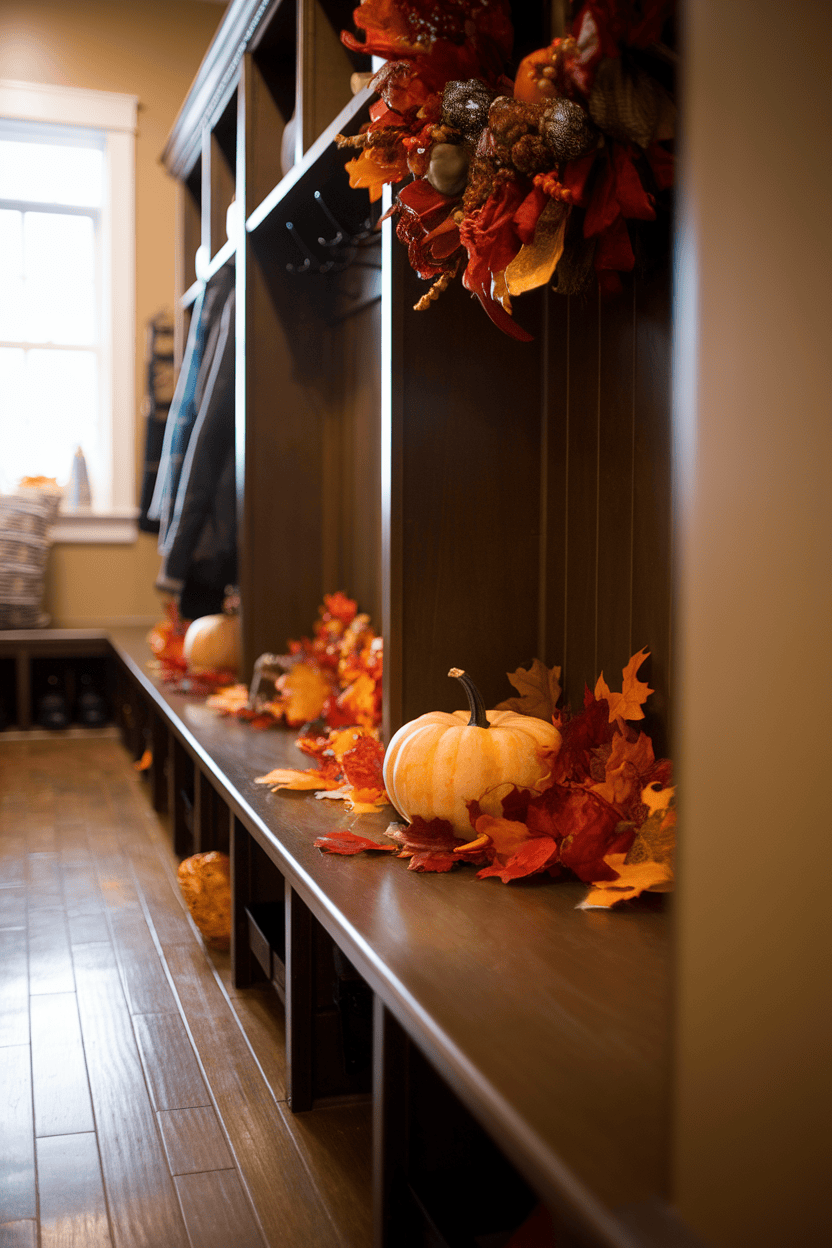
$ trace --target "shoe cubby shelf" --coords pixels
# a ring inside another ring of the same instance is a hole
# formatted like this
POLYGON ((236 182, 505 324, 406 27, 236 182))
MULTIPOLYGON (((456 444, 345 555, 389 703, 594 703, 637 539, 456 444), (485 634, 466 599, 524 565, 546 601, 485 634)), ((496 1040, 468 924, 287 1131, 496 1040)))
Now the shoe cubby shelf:
POLYGON ((110 722, 112 715, 111 667, 107 658, 111 653, 107 633, 99 630, 43 630, 35 631, 0 631, 0 722, 5 729, 27 730, 40 727, 55 730, 77 727, 102 727, 110 722))
POLYGON ((254 779, 274 767, 300 765, 292 732, 256 732, 156 683, 147 672, 147 643, 136 630, 113 630, 112 645, 118 672, 116 704, 125 741, 136 758, 150 748, 153 763, 145 772, 150 800, 166 819, 178 855, 218 848, 231 854, 233 894, 232 965, 238 987, 269 979, 286 1006, 288 1098, 295 1113, 372 1100, 374 1129, 365 1164, 373 1178, 374 1243, 383 1248, 409 1243, 470 1246, 476 1225, 483 1236, 516 1228, 538 1199, 552 1208, 565 1243, 595 1248, 647 1248, 637 1230, 640 1204, 661 1190, 665 1163, 665 1095, 669 1055, 669 916, 652 906, 613 922, 578 913, 581 885, 505 887, 465 872, 415 876, 394 856, 331 857, 314 848, 315 838, 349 826, 379 840, 394 811, 354 818, 339 805, 303 793, 272 794, 254 779), (418 1223, 440 1228, 441 1239, 409 1238, 418 1223))

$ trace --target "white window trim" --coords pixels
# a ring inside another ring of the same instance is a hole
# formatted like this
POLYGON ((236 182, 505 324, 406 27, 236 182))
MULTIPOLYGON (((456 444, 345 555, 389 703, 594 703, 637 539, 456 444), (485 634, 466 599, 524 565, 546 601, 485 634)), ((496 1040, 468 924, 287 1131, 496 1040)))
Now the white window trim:
POLYGON ((135 493, 135 341, 135 135, 137 127, 138 96, 0 79, 0 117, 92 128, 106 132, 106 166, 108 173, 109 225, 103 241, 105 261, 109 270, 111 298, 109 324, 104 327, 110 338, 111 366, 107 397, 111 414, 104 433, 110 436, 111 498, 109 505, 78 512, 61 511, 51 537, 56 542, 133 542, 137 536, 135 493))

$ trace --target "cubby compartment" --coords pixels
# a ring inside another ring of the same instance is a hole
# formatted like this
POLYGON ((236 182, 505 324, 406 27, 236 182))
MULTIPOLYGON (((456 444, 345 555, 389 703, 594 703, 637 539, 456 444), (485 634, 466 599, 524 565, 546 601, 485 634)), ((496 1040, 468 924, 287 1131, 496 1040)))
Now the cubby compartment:
POLYGON ((319 923, 314 922, 313 982, 314 990, 312 1069, 312 1096, 316 1103, 336 1097, 370 1094, 372 1083, 372 1032, 373 997, 371 991, 356 969, 319 923))
POLYGON ((337 586, 355 598, 378 626, 381 618, 381 500, 378 487, 381 465, 380 404, 380 287, 377 243, 355 245, 345 256, 346 267, 324 273, 306 269, 286 227, 286 212, 298 208, 296 228, 309 236, 332 228, 314 200, 313 187, 302 184, 283 214, 274 213, 250 237, 247 271, 246 493, 244 500, 244 530, 292 533, 291 553, 283 543, 240 541, 244 663, 247 670, 260 653, 284 646, 288 638, 306 635, 324 594, 337 586), (290 557, 293 572, 285 574, 290 557))
POLYGON ((0 657, 0 731, 15 726, 17 722, 17 681, 15 659, 0 657))
POLYGON ((295 4, 283 3, 275 8, 258 35, 252 52, 245 57, 243 72, 246 85, 246 132, 249 137, 246 149, 246 217, 250 214, 277 185, 301 156, 300 136, 296 122, 297 96, 296 60, 297 42, 297 14, 295 4))
POLYGON ((195 768, 193 759, 176 736, 171 734, 169 743, 167 780, 168 788, 168 811, 171 818, 174 850, 178 857, 185 858, 192 854, 195 848, 195 826, 194 813, 195 791, 195 768))
POLYGON ((75 726, 103 728, 110 722, 112 711, 109 663, 103 656, 53 656, 31 658, 30 684, 33 721, 38 727, 58 730, 75 726))
MULTIPOLYGON (((379 1006, 376 1015, 376 1036, 385 1046, 375 1093, 380 1099, 377 1112, 384 1156, 380 1189, 384 1242, 403 1248, 502 1248, 540 1205, 540 1198, 509 1161, 492 1137, 482 1128, 443 1077, 388 1012, 379 1006)), ((559 1235, 557 1241, 548 1238, 544 1224, 538 1236, 528 1241, 542 1248, 568 1248, 572 1241, 559 1235)))
POLYGON ((202 241, 202 161, 200 156, 196 161, 182 182, 180 188, 180 200, 181 244, 178 250, 181 276, 179 289, 184 293, 192 288, 197 278, 196 265, 196 255, 202 241))
POLYGON ((353 30, 352 14, 355 7, 351 0, 298 0, 302 17, 298 59, 302 76, 302 143, 304 152, 308 150, 350 100, 352 95, 351 80, 353 73, 370 71, 371 57, 350 51, 340 40, 342 30, 353 30))
POLYGON ((209 255, 212 260, 229 241, 235 241, 236 232, 230 218, 236 204, 237 151, 237 90, 231 94, 206 136, 206 144, 209 150, 208 160, 209 184, 207 221, 203 218, 203 234, 207 230, 209 255))

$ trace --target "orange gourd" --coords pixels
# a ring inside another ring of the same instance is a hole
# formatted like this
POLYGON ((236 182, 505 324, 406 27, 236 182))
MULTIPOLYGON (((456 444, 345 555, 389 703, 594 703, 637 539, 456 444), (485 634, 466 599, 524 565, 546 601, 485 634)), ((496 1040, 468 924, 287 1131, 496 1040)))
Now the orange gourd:
POLYGON ((236 671, 239 664, 239 617, 230 615, 218 614, 201 617, 190 624, 184 637, 183 656, 187 663, 189 670, 236 671))
POLYGON ((466 802, 478 799, 483 812, 501 816, 500 798, 513 786, 532 789, 545 779, 550 769, 551 758, 561 747, 561 735, 551 723, 511 711, 486 711, 481 695, 465 672, 455 668, 448 673, 462 682, 469 700, 469 712, 430 712, 405 725, 391 738, 382 768, 386 790, 398 812, 409 820, 418 815, 427 820, 438 818, 448 820, 457 832, 467 836, 471 831, 466 802))

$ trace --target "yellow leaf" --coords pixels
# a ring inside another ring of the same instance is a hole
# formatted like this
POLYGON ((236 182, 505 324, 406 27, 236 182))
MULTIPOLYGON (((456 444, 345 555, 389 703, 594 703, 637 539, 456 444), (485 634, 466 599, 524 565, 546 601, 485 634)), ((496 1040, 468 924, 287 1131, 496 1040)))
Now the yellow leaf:
POLYGON ((269 785, 274 792, 280 789, 305 790, 337 789, 340 783, 326 779, 317 770, 300 770, 279 768, 255 779, 255 783, 269 785))
POLYGON ((672 867, 667 863, 648 861, 627 865, 624 854, 611 854, 604 859, 619 875, 618 879, 593 885, 587 895, 577 908, 581 909, 608 908, 621 901, 634 899, 644 891, 668 891, 672 889, 674 877, 672 867))
POLYGON ((248 702, 248 687, 242 684, 235 684, 218 690, 206 699, 206 706, 226 713, 232 714, 246 706, 248 702))
POLYGON ((504 280, 509 294, 515 296, 545 284, 551 279, 564 250, 565 232, 570 210, 569 205, 551 198, 539 216, 533 240, 523 246, 504 271, 504 280))
POLYGON ((623 671, 623 685, 621 693, 612 692, 607 685, 602 672, 597 681, 594 693, 596 699, 606 699, 609 704, 609 722, 613 723, 618 718, 625 720, 635 720, 644 718, 642 706, 646 699, 653 691, 647 684, 637 679, 637 672, 650 653, 646 648, 633 655, 623 671))
POLYGON ((319 668, 303 662, 295 664, 277 683, 284 699, 286 722, 291 727, 297 727, 314 720, 320 715, 327 697, 331 691, 331 683, 319 668))

